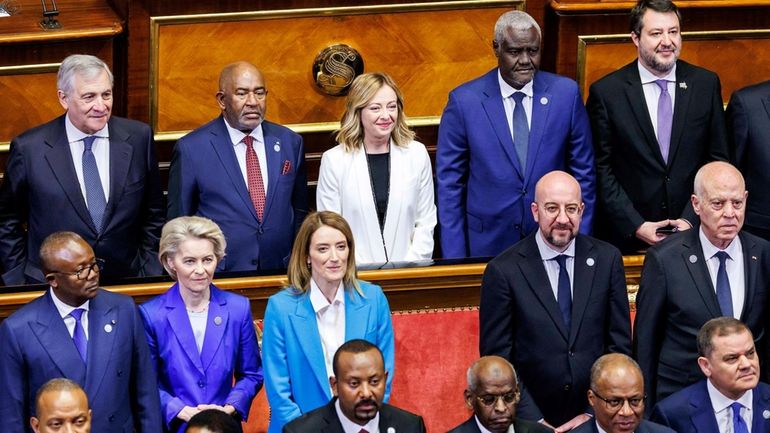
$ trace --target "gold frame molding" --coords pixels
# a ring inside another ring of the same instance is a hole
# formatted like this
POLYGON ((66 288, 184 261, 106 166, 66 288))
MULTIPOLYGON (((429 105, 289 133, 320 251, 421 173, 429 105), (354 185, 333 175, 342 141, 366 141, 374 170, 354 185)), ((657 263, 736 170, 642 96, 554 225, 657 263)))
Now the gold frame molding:
MULTIPOLYGON (((13 75, 32 74, 56 72, 61 64, 60 62, 58 63, 48 63, 38 64, 22 65, 6 66, 0 67, 0 76, 13 75)), ((10 146, 10 141, 2 141, 0 144, 0 153, 5 153, 9 152, 10 146)))
MULTIPOLYGON (((468 1, 448 1, 428 3, 426 2, 399 4, 293 9, 205 14, 150 17, 150 41, 149 92, 150 126, 156 131, 158 118, 157 95, 158 66, 159 60, 158 45, 160 27, 165 25, 241 21, 252 21, 270 19, 341 16, 390 13, 493 8, 509 6, 514 9, 523 10, 526 0, 470 0, 468 1)), ((284 125, 298 133, 331 132, 338 128, 339 122, 322 122, 320 123, 303 123, 284 125)), ((410 117, 409 126, 431 126, 438 125, 441 116, 410 117)), ((170 131, 155 133, 155 141, 170 141, 178 139, 190 131, 170 131)))

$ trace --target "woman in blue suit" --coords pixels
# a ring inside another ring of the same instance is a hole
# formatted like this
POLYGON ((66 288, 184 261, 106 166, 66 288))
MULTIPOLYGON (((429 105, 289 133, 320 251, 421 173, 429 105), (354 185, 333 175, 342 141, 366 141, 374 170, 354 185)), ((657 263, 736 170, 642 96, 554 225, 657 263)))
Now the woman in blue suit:
POLYGON ((223 291, 212 284, 213 274, 218 262, 223 258, 226 245, 224 235, 218 226, 209 219, 198 217, 181 217, 169 221, 163 228, 160 244, 160 259, 167 272, 178 281, 165 293, 152 299, 140 307, 151 354, 157 370, 162 413, 166 432, 182 432, 192 416, 205 409, 217 409, 240 419, 246 419, 253 399, 263 382, 261 362, 248 298, 223 291))
POLYGON ((356 279, 355 246, 349 225, 340 215, 329 211, 313 213, 307 217, 301 227, 295 240, 288 269, 288 288, 270 297, 264 317, 263 349, 266 378, 266 390, 271 409, 271 416, 268 433, 280 433, 285 424, 301 415, 328 403, 333 398, 328 377, 332 376, 332 358, 338 347, 350 339, 365 339, 378 346, 383 353, 387 373, 386 402, 389 397, 394 365, 394 344, 389 305, 381 287, 356 279))

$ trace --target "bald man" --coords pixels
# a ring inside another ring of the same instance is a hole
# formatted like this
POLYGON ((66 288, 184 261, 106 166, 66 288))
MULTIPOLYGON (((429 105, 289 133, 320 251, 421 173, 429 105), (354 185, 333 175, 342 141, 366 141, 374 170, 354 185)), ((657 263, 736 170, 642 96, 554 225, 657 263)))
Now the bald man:
POLYGON ((90 433, 91 429, 91 412, 85 392, 77 383, 71 380, 62 378, 57 378, 49 381, 41 387, 37 393, 36 402, 36 410, 37 416, 30 417, 30 425, 35 433, 53 433, 57 432, 90 433))
POLYGON ((766 338, 770 317, 767 307, 770 288, 770 243, 762 239, 742 231, 748 196, 742 174, 730 164, 723 162, 713 162, 703 166, 695 175, 692 205, 701 222, 700 228, 673 235, 665 242, 650 248, 647 252, 636 301, 637 311, 635 321, 635 354, 644 374, 651 407, 659 400, 704 378, 698 364, 697 334, 702 325, 712 318, 723 316, 735 317, 745 323, 756 337, 762 363, 767 362, 766 338))
POLYGON ((218 263, 218 271, 278 270, 286 267, 295 234, 307 213, 307 182, 302 138, 287 128, 265 120, 267 89, 263 75, 254 65, 246 62, 237 62, 224 67, 220 75, 216 99, 221 111, 220 116, 183 137, 176 143, 170 168, 168 194, 168 219, 184 215, 196 215, 210 218, 219 225, 227 238, 226 257, 218 263))
POLYGON ((570 175, 561 171, 554 171, 543 176, 537 184, 531 211, 539 229, 492 260, 487 267, 482 281, 480 311, 480 354, 485 355, 498 355, 511 361, 518 371, 522 383, 527 387, 522 396, 522 402, 532 399, 542 415, 534 418, 530 409, 525 413, 520 406, 520 416, 525 419, 544 420, 563 432, 588 419, 586 394, 589 384, 589 370, 594 361, 603 354, 610 352, 631 353, 629 308, 621 253, 609 244, 578 233, 584 209, 579 183, 570 175))

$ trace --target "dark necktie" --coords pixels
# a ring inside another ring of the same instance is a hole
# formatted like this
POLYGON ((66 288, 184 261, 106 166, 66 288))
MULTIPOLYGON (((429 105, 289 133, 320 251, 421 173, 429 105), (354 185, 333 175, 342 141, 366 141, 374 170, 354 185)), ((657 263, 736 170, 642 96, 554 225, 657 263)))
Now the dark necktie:
POLYGON ((243 140, 246 146, 246 168, 247 172, 248 188, 250 196, 260 222, 262 220, 265 206, 265 189, 257 155, 253 145, 254 138, 248 134, 243 140))
POLYGON ((749 433, 747 425, 744 420, 740 415, 740 410, 743 406, 740 403, 736 402, 731 405, 733 413, 733 433, 749 433))
POLYGON ((69 315, 75 319, 75 325, 73 334, 72 338, 75 345, 80 355, 84 362, 88 361, 87 360, 87 341, 84 330, 81 320, 82 315, 86 310, 78 308, 72 311, 69 315))
POLYGON ((522 92, 514 92, 512 96, 515 102, 515 106, 513 112, 513 120, 512 118, 514 145, 521 168, 523 174, 524 170, 525 172, 527 157, 529 134, 529 128, 526 113, 522 101, 526 95, 522 92))
POLYGON ((93 222, 98 232, 102 231, 103 216, 106 206, 106 200, 99 173, 94 154, 92 151, 93 142, 98 137, 92 136, 88 136, 83 139, 84 149, 82 156, 82 161, 83 177, 86 193, 87 206, 93 222))
POLYGON ((723 251, 719 251, 714 256, 718 258, 719 262, 719 267, 717 273, 716 293, 721 310, 723 316, 733 317, 733 309, 731 291, 730 285, 726 268, 726 259, 729 257, 727 253, 723 251))
POLYGON ((569 331, 571 324, 571 309, 572 303, 571 298, 570 281, 566 264, 567 255, 562 254, 557 256, 553 259, 559 264, 559 274, 557 286, 557 301, 566 327, 569 331))
POLYGON ((673 116, 671 100, 667 85, 668 80, 656 80, 655 83, 660 87, 661 91, 658 101, 657 114, 657 136, 659 145, 663 160, 667 162, 669 153, 673 116))

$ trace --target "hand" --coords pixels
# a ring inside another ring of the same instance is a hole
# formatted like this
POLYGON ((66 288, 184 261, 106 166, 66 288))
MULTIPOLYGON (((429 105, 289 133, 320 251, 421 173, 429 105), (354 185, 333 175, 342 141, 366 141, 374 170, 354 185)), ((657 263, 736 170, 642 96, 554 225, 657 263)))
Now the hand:
POLYGON ((197 407, 184 406, 180 412, 175 416, 185 422, 189 422, 192 417, 202 410, 197 407))
POLYGON ((670 225, 677 227, 678 231, 683 231, 692 228, 692 225, 686 220, 682 218, 674 220, 669 220, 670 225))
POLYGON ((235 407, 229 404, 222 406, 214 404, 201 404, 196 407, 200 411, 212 409, 218 410, 232 416, 236 411, 235 407))
POLYGON ((553 426, 548 423, 545 419, 541 419, 537 422, 540 424, 548 428, 553 430, 554 428, 553 426))
POLYGON ((650 245, 654 245, 662 240, 668 235, 656 233, 656 229, 670 225, 671 220, 666 219, 661 221, 653 222, 644 222, 635 232, 636 237, 650 245))
POLYGON ((580 414, 575 417, 569 421, 554 429, 556 433, 563 433, 571 430, 588 421, 592 418, 590 415, 583 413, 585 414, 580 414))

